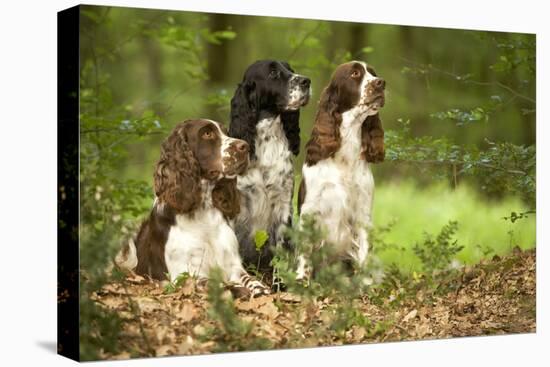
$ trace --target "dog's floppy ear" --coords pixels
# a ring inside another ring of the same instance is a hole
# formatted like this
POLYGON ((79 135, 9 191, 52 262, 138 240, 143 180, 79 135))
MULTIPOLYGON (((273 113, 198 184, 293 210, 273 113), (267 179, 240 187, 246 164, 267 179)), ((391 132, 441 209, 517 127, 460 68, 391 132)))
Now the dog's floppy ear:
POLYGON ((281 114, 281 120, 285 134, 289 144, 289 148, 294 155, 298 155, 300 151, 300 128, 299 123, 300 113, 298 109, 294 111, 286 111, 281 114))
POLYGON ((259 109, 255 83, 252 81, 247 81, 245 80, 239 84, 231 101, 230 123, 229 130, 229 136, 244 140, 249 144, 250 150, 250 157, 255 159, 255 146, 256 126, 259 116, 259 109))
POLYGON ((177 213, 185 213, 193 210, 198 207, 201 201, 200 172, 200 167, 198 162, 188 145, 186 135, 185 122, 176 127, 168 138, 165 139, 161 147, 161 155, 156 167, 154 175, 154 188, 156 196, 161 202, 166 204, 173 208, 177 213))
POLYGON ((305 161, 308 166, 315 165, 318 161, 326 159, 333 156, 337 152, 341 145, 340 126, 342 119, 341 115, 338 111, 338 89, 335 85, 331 84, 323 90, 319 104, 319 107, 310 139, 306 145, 306 156, 305 161))
POLYGON ((382 123, 378 113, 366 118, 362 125, 362 129, 361 133, 362 137, 362 152, 361 156, 368 162, 374 163, 378 163, 383 161, 385 157, 384 138, 384 131, 382 127, 382 123))

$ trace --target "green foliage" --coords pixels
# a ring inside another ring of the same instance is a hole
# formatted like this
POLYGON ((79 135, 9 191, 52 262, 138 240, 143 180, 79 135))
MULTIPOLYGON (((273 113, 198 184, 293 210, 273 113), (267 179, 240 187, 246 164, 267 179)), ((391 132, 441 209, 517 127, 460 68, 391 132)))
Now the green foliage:
POLYGON ((205 100, 205 105, 216 107, 220 110, 226 110, 228 114, 229 110, 230 102, 232 95, 230 95, 227 89, 219 89, 212 93, 207 96, 205 100))
POLYGON ((251 337, 251 333, 253 329, 253 323, 244 321, 237 315, 231 294, 223 285, 223 274, 219 267, 211 270, 209 275, 208 292, 208 301, 210 305, 208 309, 208 317, 214 322, 216 326, 207 330, 203 337, 205 341, 212 340, 217 341, 217 351, 221 352, 234 351, 266 349, 271 348, 271 343, 267 339, 256 337, 251 337))
POLYGON ((485 109, 481 107, 477 107, 473 109, 468 111, 467 111, 456 108, 451 109, 447 111, 441 112, 436 112, 431 114, 430 116, 441 120, 447 119, 451 120, 456 121, 457 126, 461 126, 476 121, 482 121, 486 122, 489 121, 490 112, 485 109))
POLYGON ((324 287, 318 280, 330 278, 330 273, 341 273, 340 264, 335 264, 328 266, 327 260, 330 256, 331 250, 329 246, 318 247, 325 236, 324 229, 318 226, 314 217, 305 215, 301 217, 299 228, 286 228, 285 235, 295 246, 295 253, 287 251, 281 247, 275 249, 275 255, 272 263, 282 281, 290 291, 311 296, 318 295, 325 290, 328 294, 332 290, 324 287), (307 284, 296 281, 296 275, 297 263, 295 254, 310 254, 311 266, 322 269, 322 271, 316 273, 316 277, 307 284))
POLYGON ((433 274, 434 272, 448 268, 454 258, 463 248, 463 246, 458 245, 456 240, 452 240, 458 228, 458 223, 455 221, 451 221, 442 228, 440 232, 435 238, 425 232, 425 239, 423 243, 417 243, 413 246, 413 250, 417 257, 421 260, 424 271, 429 274, 433 274))
POLYGON ((167 45, 174 48, 185 61, 179 65, 188 77, 201 80, 208 79, 207 68, 208 59, 204 57, 205 48, 207 44, 221 45, 223 41, 228 41, 236 38, 236 32, 229 29, 225 30, 212 31, 201 23, 197 25, 198 29, 176 21, 173 17, 168 17, 166 22, 162 23, 155 28, 147 30, 146 35, 167 45))
POLYGON ((260 252, 267 241, 269 237, 268 233, 264 230, 259 230, 255 232, 254 239, 255 247, 258 252, 260 252))
POLYGON ((529 218, 529 215, 535 213, 534 211, 530 210, 531 211, 519 212, 512 211, 509 217, 503 217, 503 219, 508 220, 509 220, 513 223, 520 219, 529 218))
POLYGON ((331 261, 334 257, 329 244, 319 245, 325 236, 313 217, 305 216, 299 227, 288 229, 286 234, 295 241, 297 252, 308 250, 310 265, 314 271, 307 284, 295 281, 294 255, 278 248, 274 263, 289 292, 300 295, 302 306, 295 311, 298 313, 309 304, 324 300, 330 300, 329 305, 324 312, 323 322, 316 322, 312 319, 306 326, 316 337, 326 332, 327 328, 333 332, 335 338, 345 339, 345 335, 358 327, 364 328, 366 335, 376 335, 390 326, 390 320, 380 323, 372 322, 366 314, 360 311, 358 304, 366 296, 376 304, 392 306, 402 305, 407 299, 415 300, 420 293, 426 301, 454 287, 448 280, 456 274, 450 265, 462 248, 453 239, 458 228, 456 222, 451 222, 443 227, 435 237, 426 234, 423 242, 414 245, 414 254, 423 265, 422 271, 409 273, 402 271, 396 264, 392 264, 383 269, 377 264, 377 253, 395 245, 384 241, 384 237, 393 230, 394 222, 371 232, 371 241, 375 250, 370 253, 368 263, 362 268, 355 266, 351 269, 343 267, 341 261, 331 261))
MULTIPOLYGON (((535 145, 525 145, 495 141, 486 137, 482 149, 477 145, 456 144, 449 138, 435 138, 430 136, 414 137, 410 136, 410 121, 400 120, 401 129, 389 132, 387 141, 388 151, 387 156, 390 160, 432 166, 448 171, 446 176, 451 176, 455 183, 462 177, 468 177, 480 183, 480 188, 490 194, 502 196, 505 192, 521 196, 531 209, 535 209, 535 164, 536 152, 535 145)), ((479 86, 499 90, 499 94, 489 94, 488 101, 468 108, 454 107, 441 112, 433 112, 430 116, 437 119, 454 121, 457 126, 465 126, 477 121, 489 122, 490 118, 499 110, 503 110, 508 107, 512 101, 520 99, 527 107, 522 108, 523 115, 535 112, 536 100, 524 91, 534 83, 535 67, 535 43, 533 38, 515 35, 508 37, 496 34, 480 34, 479 38, 487 42, 495 44, 499 53, 498 61, 489 67, 493 71, 500 74, 516 72, 522 74, 521 82, 499 81, 478 81, 473 73, 461 74, 438 68, 431 64, 412 64, 403 68, 403 73, 426 77, 442 76, 454 79, 458 84, 466 86, 479 86)))
POLYGON ((334 331, 338 337, 343 338, 345 337, 345 333, 353 327, 367 327, 371 326, 368 317, 360 311, 358 306, 359 300, 357 299, 350 300, 346 300, 333 306, 333 313, 335 316, 330 325, 330 329, 334 331))
POLYGON ((107 353, 112 353, 117 351, 118 345, 118 339, 120 332, 122 321, 115 313, 107 312, 97 306, 92 302, 82 297, 81 296, 79 312, 80 318, 79 328, 80 350, 80 356, 83 361, 92 360, 96 360, 99 356, 98 352, 102 350, 107 353))
POLYGON ((326 230, 318 225, 314 216, 305 215, 301 219, 300 225, 294 228, 287 228, 286 234, 295 246, 295 252, 288 252, 281 248, 276 250, 276 256, 274 260, 274 265, 277 269, 284 283, 290 291, 310 297, 343 297, 349 299, 362 294, 368 285, 372 283, 372 272, 378 270, 374 264, 375 260, 371 260, 366 266, 361 268, 354 264, 345 265, 334 255, 334 247, 326 242, 326 230), (296 281, 296 254, 306 254, 306 259, 313 272, 307 284, 296 281))
MULTIPOLYGON (((389 304, 392 308, 401 305, 409 299, 430 303, 434 296, 443 294, 452 290, 456 287, 455 279, 458 268, 454 263, 458 253, 464 248, 454 240, 458 226, 457 221, 451 221, 443 226, 436 237, 425 232, 423 241, 415 243, 412 247, 414 256, 422 263, 421 270, 409 272, 405 271, 394 262, 386 266, 384 270, 384 275, 380 283, 375 284, 367 290, 370 299, 377 305, 389 304)), ((381 242, 384 246, 383 236, 391 232, 384 229, 382 233, 371 239, 377 247, 381 242)), ((385 243, 386 249, 395 245, 385 243)))
POLYGON ((296 247, 296 253, 307 253, 308 264, 314 271, 308 282, 296 281, 296 257, 294 252, 289 252, 282 248, 277 248, 273 264, 279 276, 289 292, 300 295, 302 299, 299 307, 294 310, 297 318, 302 310, 321 299, 330 300, 330 305, 325 312, 327 316, 325 322, 319 323, 313 318, 309 319, 306 328, 312 329, 313 334, 318 338, 325 337, 327 328, 335 333, 335 337, 342 338, 354 327, 365 327, 367 333, 374 333, 377 325, 369 321, 368 317, 359 310, 357 303, 366 292, 369 285, 372 284, 373 271, 379 270, 371 264, 375 261, 371 259, 368 267, 360 268, 355 266, 351 269, 345 267, 342 262, 334 259, 333 247, 326 243, 320 246, 325 237, 326 230, 319 227, 314 217, 306 215, 302 217, 300 225, 294 228, 288 228, 285 234, 292 240, 296 247))
MULTIPOLYGON (((150 207, 152 196, 150 180, 146 182, 122 177, 119 172, 128 155, 128 145, 141 142, 152 137, 166 134, 168 129, 158 107, 151 103, 134 105, 126 100, 118 101, 112 89, 112 75, 106 71, 105 64, 118 58, 121 47, 136 38, 148 38, 175 48, 179 53, 188 58, 184 64, 189 79, 205 79, 204 48, 205 43, 219 44, 223 41, 235 38, 236 34, 230 30, 211 31, 204 27, 197 33, 194 27, 176 22, 173 18, 164 16, 159 20, 141 19, 136 22, 137 26, 128 39, 102 38, 101 33, 114 34, 109 8, 83 7, 82 37, 83 43, 80 74, 80 241, 81 286, 80 299, 81 316, 80 321, 82 359, 96 359, 101 346, 108 351, 113 351, 117 348, 116 337, 121 323, 116 315, 101 309, 90 299, 91 294, 101 286, 107 278, 104 271, 125 237, 132 234, 140 219, 150 207)), ((183 274, 167 287, 168 292, 175 290, 185 281, 183 274)))
POLYGON ((459 177, 469 177, 481 183, 480 188, 490 194, 501 194, 505 193, 517 195, 523 198, 528 205, 534 208, 535 204, 536 180, 536 154, 535 145, 528 146, 518 145, 507 142, 500 143, 486 140, 487 150, 480 150, 474 146, 463 146, 454 144, 447 138, 434 138, 429 136, 415 137, 410 136, 410 120, 400 120, 401 129, 386 131, 386 160, 391 161, 421 165, 424 170, 435 168, 438 173, 457 181, 459 177))
POLYGON ((497 43, 497 47, 501 54, 496 62, 489 67, 494 71, 501 73, 510 73, 519 68, 523 68, 527 70, 529 74, 534 75, 535 73, 536 45, 535 38, 520 37, 516 36, 511 38, 494 36, 497 43))
MULTIPOLYGON (((164 290, 164 294, 168 294, 176 292, 179 288, 183 286, 190 277, 190 273, 185 272, 178 275, 175 280, 165 285, 164 290)), ((168 274, 167 273, 167 278, 169 278, 168 274)))
POLYGON ((519 245, 523 249, 534 248, 536 240, 536 220, 534 212, 524 219, 513 222, 503 220, 504 215, 510 215, 512 208, 517 213, 529 211, 529 207, 516 196, 507 195, 497 200, 488 198, 477 191, 471 183, 463 182, 454 189, 442 181, 423 184, 412 180, 380 183, 376 188, 376 199, 374 203, 374 229, 370 232, 369 239, 372 250, 368 253, 375 253, 385 267, 395 262, 402 271, 409 274, 413 272, 422 270, 421 263, 412 250, 412 244, 424 242, 423 232, 436 234, 450 220, 457 220, 460 224, 455 237, 464 248, 456 257, 463 264, 473 265, 483 259, 487 259, 489 254, 497 254, 501 256, 512 250, 507 233, 510 229, 514 230, 516 241, 513 246, 519 245), (414 208, 414 215, 411 215, 411 208, 414 208))

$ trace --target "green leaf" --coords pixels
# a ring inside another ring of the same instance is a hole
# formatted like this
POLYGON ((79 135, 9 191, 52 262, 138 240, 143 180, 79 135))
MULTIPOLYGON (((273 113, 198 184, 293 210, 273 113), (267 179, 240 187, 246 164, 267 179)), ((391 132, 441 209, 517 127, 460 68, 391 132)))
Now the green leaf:
POLYGON ((218 38, 231 40, 235 38, 236 36, 236 32, 228 30, 223 30, 225 31, 221 31, 215 32, 215 33, 218 38))
POLYGON ((263 247, 267 241, 269 237, 268 233, 263 230, 259 230, 255 232, 254 240, 255 244, 255 246, 257 251, 260 252, 263 247))
POLYGON ((366 54, 371 53, 374 51, 374 48, 370 46, 366 46, 368 47, 363 47, 361 50, 361 52, 366 54))

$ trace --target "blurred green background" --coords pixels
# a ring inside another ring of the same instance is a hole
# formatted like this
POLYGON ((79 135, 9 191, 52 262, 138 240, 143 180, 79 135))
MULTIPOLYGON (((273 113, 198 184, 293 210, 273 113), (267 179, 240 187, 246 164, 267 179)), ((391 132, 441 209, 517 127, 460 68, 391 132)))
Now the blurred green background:
MULTIPOLYGON (((301 113, 302 148, 309 137, 320 93, 338 64, 354 59, 367 61, 387 83, 387 99, 381 117, 388 136, 388 159, 373 168, 376 181, 375 226, 395 222, 386 240, 400 244, 404 249, 387 251, 380 256, 384 262, 397 262, 407 269, 417 266, 408 249, 423 238, 425 232, 435 234, 449 220, 459 221, 458 242, 465 247, 458 259, 464 262, 474 262, 489 254, 506 252, 516 245, 526 248, 535 246, 535 218, 533 214, 513 222, 502 217, 534 210, 534 193, 526 200, 518 187, 498 183, 506 177, 521 176, 524 154, 508 157, 516 172, 509 168, 500 169, 501 177, 480 171, 466 175, 471 152, 490 151, 493 142, 512 144, 513 148, 533 147, 522 152, 529 155, 533 182, 525 183, 534 186, 535 104, 535 35, 295 19, 108 7, 83 6, 81 16, 81 103, 83 224, 105 233, 108 226, 124 233, 132 230, 119 223, 135 222, 146 214, 152 200, 151 181, 161 141, 178 121, 195 117, 206 117, 228 124, 229 102, 247 66, 258 59, 287 60, 296 71, 312 78, 313 98, 301 113), (408 140, 428 136, 432 147, 448 146, 469 149, 456 163, 449 154, 440 160, 441 150, 417 158, 424 145, 414 145, 414 159, 408 159, 402 139, 398 138, 405 128, 408 140)), ((476 156, 477 168, 501 164, 476 156)), ((120 234, 103 238, 112 248, 120 244, 120 234)), ((299 175, 303 157, 302 152, 296 161, 296 170, 299 175)), ((491 159, 496 159, 503 154, 496 150, 491 159)), ((90 239, 98 237, 90 232, 90 239)))

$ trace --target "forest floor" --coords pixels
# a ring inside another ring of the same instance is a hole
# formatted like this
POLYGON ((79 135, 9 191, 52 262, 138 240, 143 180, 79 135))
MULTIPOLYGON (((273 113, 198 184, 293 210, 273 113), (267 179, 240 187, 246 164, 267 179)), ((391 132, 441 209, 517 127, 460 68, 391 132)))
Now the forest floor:
POLYGON ((396 297, 394 291, 380 293, 388 296, 373 297, 365 295, 349 301, 349 307, 335 306, 332 297, 305 297, 285 292, 249 299, 233 299, 227 291, 222 294, 221 306, 212 307, 206 286, 189 279, 181 286, 169 293, 161 282, 152 282, 134 274, 122 281, 108 283, 92 297, 102 307, 116 312, 123 321, 117 354, 101 354, 106 358, 124 359, 133 357, 212 353, 221 351, 290 348, 377 342, 449 338, 454 337, 536 332, 536 250, 522 251, 518 249, 508 256, 494 258, 459 270, 442 289, 426 291, 417 290, 404 297, 396 297))

